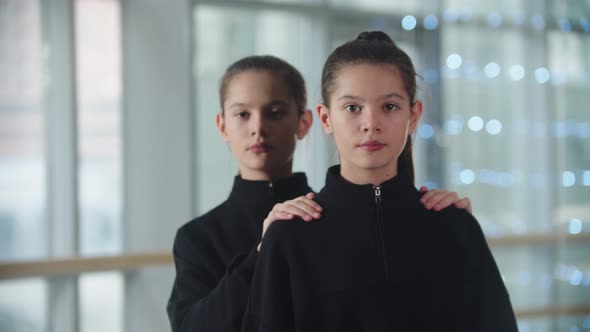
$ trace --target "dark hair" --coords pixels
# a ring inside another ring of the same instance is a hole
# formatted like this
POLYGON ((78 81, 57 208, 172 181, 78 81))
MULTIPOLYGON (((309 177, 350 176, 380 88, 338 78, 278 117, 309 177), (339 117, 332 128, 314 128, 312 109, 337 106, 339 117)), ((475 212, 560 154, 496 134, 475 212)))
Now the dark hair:
MULTIPOLYGON (((345 43, 334 50, 327 59, 324 65, 322 75, 322 97, 325 104, 329 107, 329 99, 330 95, 333 91, 335 81, 338 71, 345 66, 359 64, 386 64, 395 66, 401 73, 403 82, 410 99, 410 105, 414 106, 417 88, 416 79, 416 74, 413 63, 408 55, 396 45, 394 41, 385 33, 381 31, 361 32, 356 39, 345 43)), ((398 160, 398 172, 409 176, 412 182, 414 182, 414 173, 412 153, 412 142, 411 137, 409 134, 407 142, 398 160)))
POLYGON ((307 97, 304 79, 299 71, 294 67, 282 59, 268 55, 262 56, 250 56, 240 59, 229 66, 225 72, 220 82, 219 95, 222 112, 223 114, 223 106, 227 91, 228 84, 234 76, 245 71, 251 70, 258 71, 267 71, 281 75, 287 84, 296 104, 297 109, 300 114, 304 112, 307 104, 307 97))

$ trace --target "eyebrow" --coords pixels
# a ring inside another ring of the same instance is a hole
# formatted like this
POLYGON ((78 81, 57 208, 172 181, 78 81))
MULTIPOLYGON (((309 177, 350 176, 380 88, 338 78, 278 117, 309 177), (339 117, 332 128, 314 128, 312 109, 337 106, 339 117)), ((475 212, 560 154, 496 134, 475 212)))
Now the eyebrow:
POLYGON ((231 104, 228 108, 230 109, 235 108, 246 108, 250 105, 246 103, 242 103, 238 102, 236 103, 231 104))
MULTIPOLYGON (((289 105, 289 103, 287 101, 278 99, 276 100, 272 100, 269 102, 263 105, 265 107, 281 105, 289 105)), ((232 104, 228 107, 229 109, 236 108, 247 108, 251 106, 251 105, 247 103, 237 102, 232 104)))
POLYGON ((270 102, 265 105, 267 106, 284 105, 289 105, 289 103, 287 101, 278 99, 280 100, 273 100, 270 102))
MULTIPOLYGON (((359 100, 364 101, 364 99, 356 96, 350 95, 344 95, 337 99, 340 100, 346 100, 344 99, 353 100, 359 100)), ((402 100, 406 99, 401 95, 397 93, 390 93, 390 94, 383 95, 384 99, 394 98, 398 98, 402 100)))

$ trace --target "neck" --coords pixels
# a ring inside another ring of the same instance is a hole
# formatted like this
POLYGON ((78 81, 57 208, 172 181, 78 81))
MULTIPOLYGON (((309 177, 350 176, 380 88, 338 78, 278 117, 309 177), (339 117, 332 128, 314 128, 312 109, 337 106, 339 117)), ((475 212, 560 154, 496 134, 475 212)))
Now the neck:
POLYGON ((255 181, 270 181, 291 176, 293 175, 292 166, 292 162, 286 163, 286 165, 272 169, 255 169, 244 167, 240 167, 239 173, 242 179, 246 180, 255 181))
POLYGON ((370 168, 372 169, 354 167, 346 163, 342 163, 341 166, 340 173, 343 178, 352 183, 361 185, 366 184, 371 184, 375 186, 379 186, 384 182, 393 178, 398 174, 397 161, 392 164, 386 167, 378 168, 370 168))

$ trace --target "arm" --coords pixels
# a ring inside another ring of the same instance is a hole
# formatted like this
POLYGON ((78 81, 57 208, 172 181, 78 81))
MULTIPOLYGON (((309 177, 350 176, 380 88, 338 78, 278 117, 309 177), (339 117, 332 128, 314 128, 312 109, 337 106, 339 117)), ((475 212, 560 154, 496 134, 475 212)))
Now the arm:
POLYGON ((483 232, 478 222, 469 214, 463 211, 459 211, 467 220, 454 223, 460 231, 459 235, 461 242, 465 245, 462 249, 467 256, 469 267, 474 271, 473 278, 474 278, 472 299, 473 305, 469 310, 473 317, 474 330, 492 332, 496 331, 517 332, 517 326, 515 317, 508 293, 499 270, 485 239, 483 232))
POLYGON ((180 230, 176 237, 174 245, 174 257, 176 269, 176 276, 167 309, 173 332, 188 331, 239 331, 249 294, 250 283, 257 257, 257 253, 254 248, 248 253, 244 253, 235 257, 220 280, 214 274, 211 267, 214 263, 212 255, 206 255, 205 250, 196 247, 180 230))
POLYGON ((293 332, 295 327, 288 265, 283 247, 277 244, 282 241, 277 239, 286 228, 271 226, 263 240, 263 245, 258 258, 251 285, 251 294, 244 318, 242 332, 293 332))

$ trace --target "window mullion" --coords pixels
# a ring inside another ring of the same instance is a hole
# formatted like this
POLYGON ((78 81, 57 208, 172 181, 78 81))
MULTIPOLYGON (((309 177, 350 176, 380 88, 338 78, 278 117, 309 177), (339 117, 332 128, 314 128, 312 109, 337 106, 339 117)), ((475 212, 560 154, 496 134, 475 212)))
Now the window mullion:
MULTIPOLYGON (((44 51, 44 87, 46 124, 47 196, 47 213, 49 245, 48 252, 50 257, 64 257, 77 255, 79 251, 78 210, 77 122, 76 117, 75 59, 73 9, 73 0, 56 0, 54 1, 41 1, 44 51)), ((77 277, 48 279, 48 321, 49 331, 72 332, 78 330, 78 288, 77 277)))

